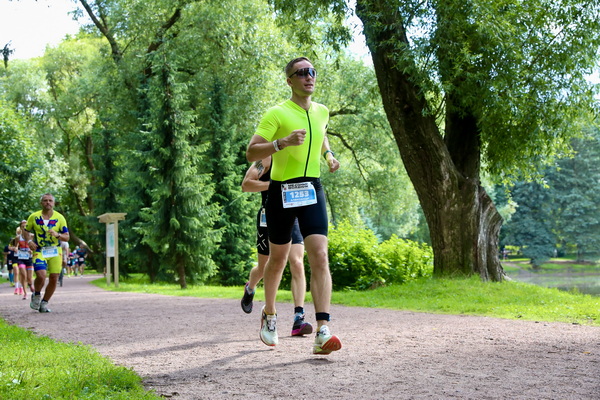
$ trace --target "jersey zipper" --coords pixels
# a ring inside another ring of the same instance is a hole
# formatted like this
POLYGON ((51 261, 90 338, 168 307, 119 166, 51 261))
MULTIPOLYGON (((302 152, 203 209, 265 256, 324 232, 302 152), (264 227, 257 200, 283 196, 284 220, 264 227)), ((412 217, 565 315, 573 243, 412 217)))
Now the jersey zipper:
POLYGON ((309 114, 309 110, 306 110, 307 120, 308 120, 309 134, 309 147, 306 161, 305 165, 304 176, 305 178, 307 175, 307 171, 310 158, 310 156, 312 145, 312 128, 309 114))

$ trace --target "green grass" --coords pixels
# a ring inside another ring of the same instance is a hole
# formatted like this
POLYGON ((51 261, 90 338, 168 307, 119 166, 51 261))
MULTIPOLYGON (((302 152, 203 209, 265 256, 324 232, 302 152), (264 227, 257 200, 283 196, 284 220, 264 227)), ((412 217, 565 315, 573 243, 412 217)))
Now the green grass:
MULTIPOLYGON (((160 294, 173 296, 209 298, 221 298, 234 299, 241 298, 239 294, 244 292, 242 286, 231 286, 227 287, 202 285, 198 286, 188 285, 188 289, 181 289, 179 285, 163 283, 157 283, 153 284, 149 283, 148 277, 140 274, 135 274, 127 279, 120 278, 119 287, 115 288, 113 284, 107 287, 105 278, 92 281, 93 284, 101 288, 119 292, 131 292, 160 294)), ((291 291, 281 290, 278 293, 278 301, 285 302, 293 302, 291 291)), ((261 287, 258 287, 256 297, 260 298, 264 297, 261 287)), ((312 301, 311 293, 306 293, 306 301, 312 301)))
POLYGON ((522 269, 522 268, 515 267, 508 264, 504 262, 501 262, 503 269, 506 273, 516 272, 522 269))
POLYGON ((521 257, 516 257, 509 256, 507 260, 503 260, 503 261, 516 262, 525 262, 529 263, 530 261, 530 259, 521 257))
POLYGON ((477 277, 466 279, 422 279, 400 286, 376 289, 375 293, 361 292, 338 294, 333 295, 334 302, 352 306, 373 307, 436 313, 474 315, 510 319, 573 323, 600 326, 600 297, 567 292, 518 282, 483 283, 477 277))
POLYGON ((557 263, 550 261, 549 263, 542 264, 538 272, 548 272, 552 273, 563 272, 600 272, 600 267, 595 264, 582 264, 574 262, 564 263, 557 263))
POLYGON ((102 400, 106 399, 125 400, 149 400, 162 398, 151 392, 146 392, 141 383, 141 378, 131 370, 115 365, 88 346, 60 343, 43 336, 37 336, 30 332, 10 325, 0 319, 0 341, 2 348, 0 355, 0 399, 22 400, 39 399, 81 399, 102 400))
MULTIPOLYGON (((332 303, 349 306, 383 308, 435 313, 476 315, 510 319, 573 323, 600 326, 600 298, 573 292, 567 292, 513 281, 500 283, 482 282, 476 277, 465 279, 443 279, 423 278, 398 286, 384 287, 373 290, 365 291, 333 292, 332 303)), ((241 286, 232 287, 196 286, 183 290, 176 285, 161 284, 152 286, 143 278, 135 277, 129 280, 120 282, 120 288, 110 285, 110 290, 211 298, 222 298, 239 299, 243 289, 241 286)), ((292 302, 291 291, 279 290, 277 300, 281 302, 292 302)), ((102 279, 94 281, 97 286, 106 288, 106 281, 102 279)), ((257 298, 262 300, 264 293, 258 287, 257 298)), ((307 293, 307 302, 312 301, 310 293, 307 293)))
POLYGON ((543 264, 537 269, 533 269, 529 259, 512 259, 501 262, 506 273, 507 272, 513 272, 517 270, 522 269, 538 273, 558 273, 562 272, 569 273, 600 273, 600 265, 589 262, 582 263, 578 262, 573 259, 563 258, 553 258, 543 264), (518 264, 521 268, 510 266, 505 262, 518 264))

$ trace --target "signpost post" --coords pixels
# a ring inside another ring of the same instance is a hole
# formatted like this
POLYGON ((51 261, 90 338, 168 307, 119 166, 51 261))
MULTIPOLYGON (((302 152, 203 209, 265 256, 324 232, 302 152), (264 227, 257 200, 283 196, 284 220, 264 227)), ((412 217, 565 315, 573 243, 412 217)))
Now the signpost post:
POLYGON ((98 216, 99 222, 106 224, 106 273, 107 285, 110 285, 110 258, 114 257, 114 279, 115 287, 119 287, 118 247, 118 220, 125 220, 126 213, 107 213, 98 216))

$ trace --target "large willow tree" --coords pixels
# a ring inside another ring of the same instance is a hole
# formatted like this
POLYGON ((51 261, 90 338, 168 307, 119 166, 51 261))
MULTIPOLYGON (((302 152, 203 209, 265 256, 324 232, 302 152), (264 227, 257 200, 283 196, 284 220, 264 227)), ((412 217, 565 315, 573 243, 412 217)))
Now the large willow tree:
MULTIPOLYGON (((481 185, 480 176, 484 168, 497 177, 509 177, 516 174, 532 172, 542 161, 555 154, 557 149, 568 145, 568 138, 576 132, 571 126, 597 106, 590 83, 585 78, 596 64, 600 33, 600 4, 595 1, 553 0, 446 0, 432 1, 356 0, 356 13, 362 21, 367 44, 370 50, 384 107, 404 164, 417 193, 430 230, 435 259, 433 272, 438 276, 479 274, 484 280, 502 280, 503 274, 498 258, 498 236, 502 221, 492 201, 481 185)), ((287 0, 273 0, 284 17, 303 17, 297 31, 307 37, 318 10, 331 10, 340 17, 349 11, 343 0, 318 0, 303 2, 302 8, 287 0)))

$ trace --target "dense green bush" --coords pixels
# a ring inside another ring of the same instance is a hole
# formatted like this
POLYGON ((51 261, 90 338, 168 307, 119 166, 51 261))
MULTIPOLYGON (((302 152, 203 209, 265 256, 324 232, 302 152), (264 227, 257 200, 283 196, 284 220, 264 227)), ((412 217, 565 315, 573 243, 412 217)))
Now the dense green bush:
POLYGON ((429 246, 393 236, 380 244, 373 231, 366 228, 357 228, 345 220, 329 231, 329 258, 334 290, 353 289, 362 290, 380 286, 403 283, 414 278, 431 275, 433 262, 433 253, 429 246))
MULTIPOLYGON (((357 227, 345 220, 334 227, 330 227, 329 234, 329 261, 334 290, 362 290, 394 284, 400 284, 419 277, 431 276, 433 268, 433 253, 431 248, 425 244, 399 238, 394 235, 389 239, 380 243, 376 235, 372 230, 362 227, 357 227)), ((291 275, 287 266, 283 274, 280 288, 290 290, 291 280, 291 275)), ((310 280, 310 269, 305 255, 305 267, 308 291, 310 280)))

